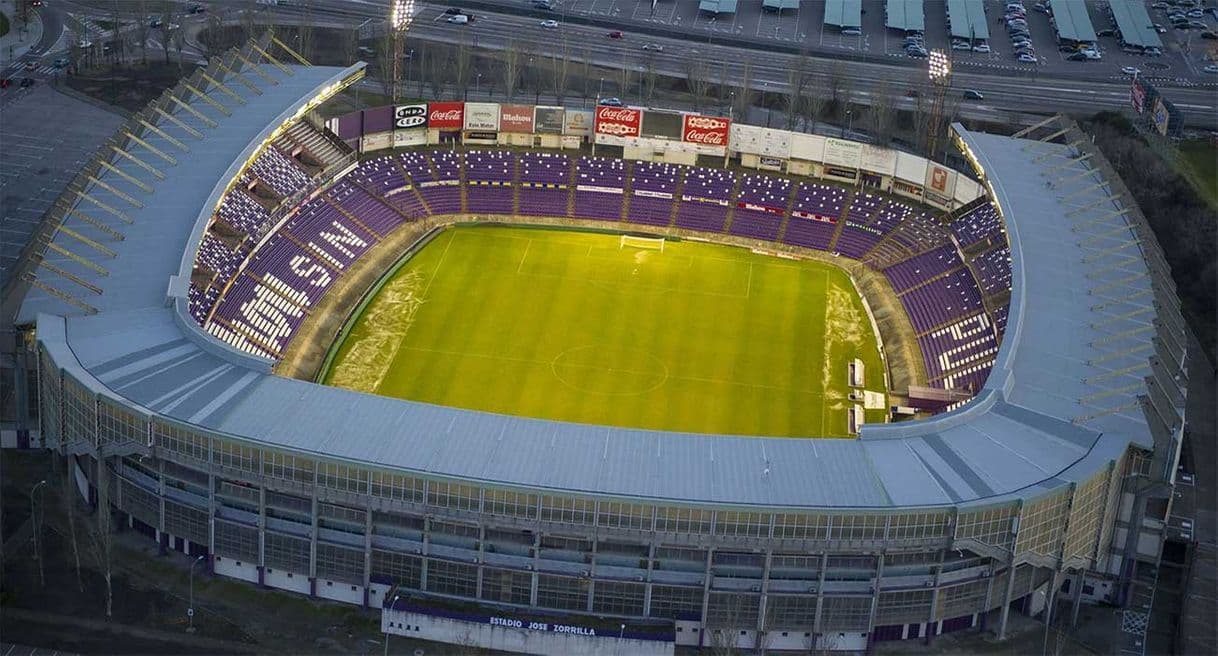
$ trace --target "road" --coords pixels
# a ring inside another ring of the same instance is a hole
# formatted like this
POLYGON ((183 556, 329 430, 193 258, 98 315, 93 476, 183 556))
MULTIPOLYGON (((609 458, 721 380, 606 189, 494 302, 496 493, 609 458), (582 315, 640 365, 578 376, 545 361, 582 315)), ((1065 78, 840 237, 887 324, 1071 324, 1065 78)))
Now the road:
MULTIPOLYGON (((796 55, 770 50, 744 48, 720 42, 709 31, 707 41, 690 41, 687 32, 656 30, 673 36, 630 34, 620 40, 606 38, 606 27, 584 16, 586 23, 564 22, 554 30, 542 29, 536 16, 477 10, 477 20, 466 26, 452 25, 440 20, 445 5, 438 3, 420 4, 407 39, 447 43, 463 38, 479 48, 502 49, 513 43, 531 42, 544 54, 565 50, 570 58, 617 70, 625 66, 639 72, 651 57, 657 73, 686 78, 692 59, 710 63, 713 79, 725 75, 736 82, 743 77, 744 62, 751 62, 753 86, 758 91, 785 92, 796 55), (644 44, 661 45, 664 51, 656 55, 642 50, 644 44)), ((958 111, 964 117, 981 120, 1027 122, 1027 116, 1059 112, 1082 116, 1103 110, 1124 111, 1128 106, 1129 89, 1126 81, 1032 72, 957 70, 952 77, 954 93, 948 100, 959 103, 958 111), (961 95, 965 89, 981 92, 984 101, 964 101, 961 95)), ((893 94, 898 107, 910 108, 916 102, 905 95, 909 90, 924 85, 925 65, 903 58, 845 57, 839 54, 813 53, 808 62, 814 75, 813 89, 827 94, 831 75, 845 78, 856 103, 867 104, 879 94, 893 94)), ((1218 130, 1218 90, 1208 87, 1163 87, 1162 91, 1182 113, 1187 125, 1218 130)), ((313 0, 307 14, 315 21, 343 21, 355 25, 380 20, 387 14, 388 0, 313 0)), ((99 15, 108 15, 109 3, 102 0, 66 0, 74 11, 94 11, 99 15)), ((217 0, 207 3, 212 11, 233 12, 251 7, 249 0, 217 0)), ((609 74, 605 79, 606 95, 616 95, 627 102, 638 102, 637 90, 616 88, 609 74)), ((305 9, 296 5, 283 5, 269 10, 284 18, 303 18, 305 9)), ((480 6, 485 3, 472 0, 463 4, 480 6)))
POLYGON ((43 26, 42 34, 39 41, 24 54, 11 62, 0 73, 0 79, 13 79, 11 87, 0 93, 0 108, 31 92, 29 88, 20 87, 18 80, 28 77, 38 80, 47 79, 55 74, 53 67, 42 61, 45 56, 52 52, 64 28, 64 16, 62 12, 52 7, 44 6, 36 10, 43 26), (29 69, 31 62, 34 67, 29 69))
MULTIPOLYGON (((437 3, 421 4, 407 38, 449 43, 463 37, 480 48, 501 49, 511 42, 531 41, 541 47, 543 53, 559 51, 565 42, 570 58, 620 70, 623 65, 639 70, 649 54, 641 49, 643 44, 659 44, 665 49, 654 59, 658 72, 685 78, 691 58, 714 63, 714 77, 718 79, 720 62, 726 67, 729 79, 740 80, 744 61, 751 61, 756 90, 784 91, 795 55, 761 49, 752 50, 715 42, 712 36, 705 42, 674 36, 627 34, 624 40, 607 39, 605 26, 564 22, 555 30, 542 29, 536 17, 478 10, 476 20, 466 26, 452 25, 440 20, 445 4, 437 3)), ((957 71, 952 78, 956 90, 972 89, 984 94, 984 102, 961 102, 960 112, 969 118, 1003 120, 1015 113, 1042 114, 1058 112, 1085 116, 1104 109, 1122 111, 1128 107, 1129 87, 1126 81, 1044 74, 1034 71, 1023 73, 1012 71, 985 72, 957 71)), ((891 58, 887 61, 829 58, 815 52, 810 59, 811 69, 820 75, 819 91, 828 91, 824 79, 835 69, 852 80, 853 89, 863 104, 885 89, 899 97, 897 106, 913 104, 903 96, 908 89, 920 85, 926 70, 921 62, 891 58)), ((1218 90, 1209 87, 1161 89, 1180 110, 1188 125, 1218 130, 1218 90)), ((379 20, 387 14, 387 0, 314 0, 310 11, 319 16, 343 17, 357 24, 370 19, 379 20)), ((217 0, 210 5, 234 9, 247 5, 244 0, 217 0)), ((303 11, 297 6, 278 7, 279 14, 289 15, 303 11)), ((614 90, 625 101, 632 102, 628 90, 614 90)))

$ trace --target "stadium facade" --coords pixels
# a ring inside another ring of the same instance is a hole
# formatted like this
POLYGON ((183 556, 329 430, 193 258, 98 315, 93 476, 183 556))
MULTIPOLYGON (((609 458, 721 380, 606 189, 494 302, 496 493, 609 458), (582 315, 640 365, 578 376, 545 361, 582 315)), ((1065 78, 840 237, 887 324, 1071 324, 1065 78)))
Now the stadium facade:
MULTIPOLYGON (((382 609, 385 631, 435 638, 458 635, 453 626, 493 627, 486 644, 541 652, 619 648, 669 653, 674 644, 773 649, 856 649, 878 640, 922 638, 975 626, 1005 634, 1009 612, 1036 612, 1068 584, 1077 609, 1085 578, 1121 604, 1141 564, 1157 562, 1183 430, 1185 332, 1166 265, 1145 220, 1102 157, 1074 125, 1059 117, 1009 137, 952 128, 976 180, 924 160, 918 175, 898 175, 903 153, 833 154, 814 162, 779 156, 781 135, 755 128, 753 147, 699 135, 691 151, 673 147, 671 157, 722 155, 749 165, 824 177, 846 176, 955 214, 990 202, 1002 220, 1011 261, 1001 341, 972 400, 928 419, 863 427, 858 440, 808 440, 669 434, 491 415, 364 395, 276 375, 273 367, 321 293, 385 232, 347 208, 339 212, 361 230, 309 241, 307 208, 345 178, 362 169, 350 147, 316 121, 313 110, 364 72, 295 63, 285 45, 263 38, 212 62, 128 122, 76 179, 42 227, 5 297, 24 297, 17 316, 37 382, 17 394, 37 401, 39 424, 19 436, 23 446, 56 450, 88 499, 169 548, 206 556, 214 573, 303 594, 382 609), (213 239, 241 242, 241 280, 217 291, 201 282, 199 261, 213 239), (258 186, 272 190, 258 221, 243 228, 240 216, 215 226, 216 211, 238 186, 257 199, 258 186), (311 178, 303 188, 261 157, 284 142, 301 146, 311 178), (281 264, 321 292, 255 267, 261 249, 287 240, 300 252, 281 264), (241 324, 224 314, 226 305, 257 309, 241 324), (887 176, 865 162, 892 162, 887 176)), ((500 140, 500 118, 397 137, 397 129, 417 125, 410 109, 376 147, 465 139, 558 149, 594 141, 633 156, 659 152, 622 116, 602 135, 544 131, 538 110, 533 132, 500 140)), ((424 218, 399 206, 394 221, 418 223, 419 233, 475 213, 461 184, 437 184, 419 207, 434 210, 449 198, 455 209, 424 218)), ((376 195, 368 178, 347 184, 376 195)), ((771 238, 775 250, 799 251, 771 238)))

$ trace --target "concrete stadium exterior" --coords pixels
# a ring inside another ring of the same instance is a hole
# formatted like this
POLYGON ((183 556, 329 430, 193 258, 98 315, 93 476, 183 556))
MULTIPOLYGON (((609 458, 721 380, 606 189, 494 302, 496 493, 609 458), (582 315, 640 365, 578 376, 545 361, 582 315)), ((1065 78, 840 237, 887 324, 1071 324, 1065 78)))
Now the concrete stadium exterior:
MULTIPOLYGON (((631 639, 639 622, 672 622, 667 644, 781 649, 857 649, 877 640, 921 638, 975 626, 1004 633, 1010 608, 1034 613, 1069 580, 1077 603, 1085 575, 1123 602, 1140 561, 1156 562, 1183 430, 1185 334, 1171 282, 1153 236, 1112 171, 1075 126, 1057 118, 1015 136, 989 135, 954 126, 956 141, 1007 222, 1014 272, 1007 332, 986 388, 963 408, 919 422, 866 426, 858 440, 795 440, 664 434, 496 416, 374 397, 275 376, 268 362, 233 349, 202 330, 186 311, 186 288, 201 235, 218 201, 264 143, 362 74, 362 66, 331 69, 278 62, 266 40, 230 54, 132 120, 62 199, 64 221, 72 208, 97 207, 125 238, 106 245, 105 274, 71 256, 56 264, 105 290, 82 302, 34 275, 16 323, 34 327, 37 391, 41 420, 29 443, 62 452, 84 495, 171 548, 204 555, 214 573, 332 600, 384 608, 383 626, 390 632, 421 636, 420 623, 386 596, 468 600, 470 608, 498 608, 496 629, 529 630, 502 616, 546 611, 622 619, 618 636, 565 622, 562 640, 586 640, 590 653, 631 639), (148 168, 114 152, 142 150, 148 168)), ((62 229, 43 241, 64 244, 62 229)))

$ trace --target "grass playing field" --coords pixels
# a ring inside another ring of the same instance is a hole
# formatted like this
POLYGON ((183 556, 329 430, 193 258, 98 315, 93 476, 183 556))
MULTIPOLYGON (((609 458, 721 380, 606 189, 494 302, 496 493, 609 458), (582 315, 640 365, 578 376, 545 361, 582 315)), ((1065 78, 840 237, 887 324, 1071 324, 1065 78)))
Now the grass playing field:
MULTIPOLYGON (((866 364, 868 390, 886 393, 876 339, 858 296, 844 271, 820 262, 779 259, 736 248, 688 241, 666 243, 663 251, 621 246, 619 235, 496 226, 454 227, 439 235, 389 277, 354 320, 321 379, 327 384, 404 399, 499 413, 585 423, 679 431, 774 436, 847 436, 847 363, 856 356, 866 364)), ((867 421, 883 421, 884 410, 868 410, 867 421)))

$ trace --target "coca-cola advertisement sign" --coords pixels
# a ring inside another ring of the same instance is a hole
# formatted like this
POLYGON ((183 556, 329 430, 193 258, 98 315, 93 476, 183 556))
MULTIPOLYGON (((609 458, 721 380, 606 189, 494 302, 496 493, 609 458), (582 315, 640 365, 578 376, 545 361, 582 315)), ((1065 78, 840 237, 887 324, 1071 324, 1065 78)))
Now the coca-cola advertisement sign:
POLYGON ((427 127, 428 121, 428 109, 426 104, 413 104, 415 105, 396 106, 394 114, 394 124, 396 129, 423 128, 427 127))
POLYGON ((728 146, 728 138, 731 122, 728 118, 706 116, 694 114, 688 114, 684 117, 682 141, 710 146, 724 147, 728 146))
POLYGON ((460 130, 464 124, 464 102, 434 102, 428 104, 428 127, 443 130, 460 130))
POLYGON ((620 107, 603 106, 597 108, 595 115, 595 124, 594 131, 598 134, 627 138, 640 136, 640 131, 642 114, 642 110, 620 107))
POLYGON ((521 133, 532 133, 534 129, 534 108, 529 105, 513 105, 505 104, 500 106, 499 129, 504 132, 521 133))

